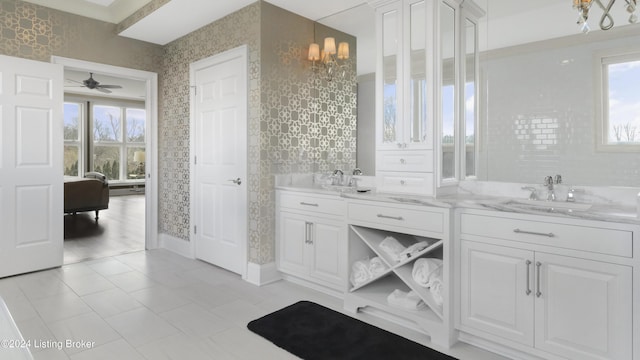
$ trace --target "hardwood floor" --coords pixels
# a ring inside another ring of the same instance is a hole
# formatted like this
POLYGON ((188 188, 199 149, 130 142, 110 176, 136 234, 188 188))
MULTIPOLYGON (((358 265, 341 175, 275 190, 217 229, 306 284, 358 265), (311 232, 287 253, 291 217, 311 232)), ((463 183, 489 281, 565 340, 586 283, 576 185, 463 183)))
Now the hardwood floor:
POLYGON ((109 209, 100 211, 98 223, 94 220, 95 212, 79 213, 75 215, 64 215, 64 263, 69 264, 87 260, 108 257, 143 250, 145 246, 145 200, 144 195, 128 195, 124 196, 111 196, 109 204, 109 209))

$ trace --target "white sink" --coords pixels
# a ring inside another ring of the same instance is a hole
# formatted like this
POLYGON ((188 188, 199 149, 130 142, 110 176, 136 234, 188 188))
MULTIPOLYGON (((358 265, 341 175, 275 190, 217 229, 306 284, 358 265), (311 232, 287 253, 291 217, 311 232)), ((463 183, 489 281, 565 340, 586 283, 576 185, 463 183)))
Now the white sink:
POLYGON ((589 210, 592 206, 591 204, 559 201, 545 201, 539 200, 517 199, 506 201, 503 205, 527 210, 534 210, 550 212, 558 212, 585 211, 589 210))

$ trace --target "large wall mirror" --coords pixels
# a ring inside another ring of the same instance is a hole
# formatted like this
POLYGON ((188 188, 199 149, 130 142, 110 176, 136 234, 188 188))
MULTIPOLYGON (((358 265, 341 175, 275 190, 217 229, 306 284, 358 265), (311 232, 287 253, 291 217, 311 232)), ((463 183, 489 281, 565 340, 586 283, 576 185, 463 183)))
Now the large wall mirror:
POLYGON ((640 186, 640 98, 637 87, 615 79, 621 71, 628 70, 621 79, 636 76, 635 85, 640 81, 640 72, 629 70, 640 66, 640 25, 628 25, 625 1, 615 2, 612 14, 615 24, 612 30, 600 31, 598 23, 603 12, 596 4, 592 6, 589 18, 590 32, 584 35, 576 21, 578 14, 569 1, 542 1, 515 8, 516 2, 485 0, 478 3, 487 10, 487 15, 480 25, 480 84, 482 93, 480 107, 480 150, 477 173, 480 180, 501 181, 525 183, 541 183, 546 175, 561 174, 565 183, 572 185, 611 186, 640 186), (606 61, 617 63, 620 68, 606 67, 606 61))
MULTIPOLYGON (((615 24, 611 30, 601 31, 598 24, 603 12, 594 1, 588 21, 592 31, 584 35, 576 22, 578 14, 571 1, 541 0, 526 3, 510 0, 475 0, 487 13, 478 23, 479 82, 467 86, 477 86, 480 95, 477 104, 478 127, 464 139, 477 145, 479 152, 466 154, 466 170, 469 175, 475 174, 479 180, 540 184, 546 175, 561 174, 566 184, 592 186, 640 186, 640 109, 640 99, 634 102, 633 93, 640 94, 636 89, 624 90, 624 84, 617 85, 619 90, 610 92, 605 88, 614 76, 603 80, 598 72, 613 75, 614 67, 603 68, 600 57, 613 64, 623 61, 619 68, 633 68, 628 62, 640 57, 640 25, 629 25, 625 1, 619 0, 613 6, 611 14, 615 24), (610 127, 602 125, 602 99, 610 105, 618 105, 624 99, 626 106, 616 108, 628 117, 610 127), (613 134, 615 144, 616 131, 623 143, 604 147, 601 140, 613 134), (624 143, 624 137, 635 133, 635 141, 624 143)), ((358 37, 358 75, 371 74, 376 67, 370 62, 376 58, 372 36, 375 32, 373 9, 365 4, 344 13, 326 18, 322 21, 358 37)), ((358 131, 373 126, 371 112, 364 112, 368 117, 358 119, 358 131)), ((359 140, 358 151, 372 151, 372 145, 359 140)), ((374 102, 358 98, 358 107, 375 107, 374 102)), ((474 114, 466 114, 465 119, 472 118, 474 114)))

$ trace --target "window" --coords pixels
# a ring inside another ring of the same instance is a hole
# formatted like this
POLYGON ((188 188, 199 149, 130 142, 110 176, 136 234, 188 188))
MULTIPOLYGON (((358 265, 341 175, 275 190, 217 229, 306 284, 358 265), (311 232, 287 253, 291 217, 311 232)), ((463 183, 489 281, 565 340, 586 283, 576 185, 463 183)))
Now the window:
POLYGON ((113 100, 89 100, 73 98, 64 103, 64 174, 70 176, 82 176, 86 170, 104 173, 110 181, 133 181, 144 178, 146 138, 146 113, 143 103, 113 100))
POLYGON ((93 170, 105 174, 109 180, 126 180, 144 178, 144 157, 145 145, 146 113, 144 109, 131 107, 94 104, 92 108, 93 118, 93 165, 93 170))
POLYGON ((83 149, 83 120, 85 117, 84 107, 82 103, 64 103, 64 176, 78 176, 84 172, 83 149))
POLYGON ((599 119, 600 123, 599 129, 600 137, 599 150, 612 151, 636 151, 640 149, 640 94, 637 90, 637 85, 640 81, 640 53, 601 57, 601 71, 599 75, 601 82, 601 106, 599 119))

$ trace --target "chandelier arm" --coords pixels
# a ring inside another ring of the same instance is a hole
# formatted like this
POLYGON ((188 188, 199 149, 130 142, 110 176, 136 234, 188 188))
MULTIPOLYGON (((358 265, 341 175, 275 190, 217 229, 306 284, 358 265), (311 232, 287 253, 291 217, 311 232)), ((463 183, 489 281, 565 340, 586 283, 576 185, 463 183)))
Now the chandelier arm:
POLYGON ((606 7, 602 4, 601 0, 595 0, 595 1, 603 11, 603 14, 600 20, 599 24, 601 29, 603 30, 607 30, 611 29, 614 25, 614 21, 612 16, 610 12, 615 2, 615 0, 610 0, 606 7))

